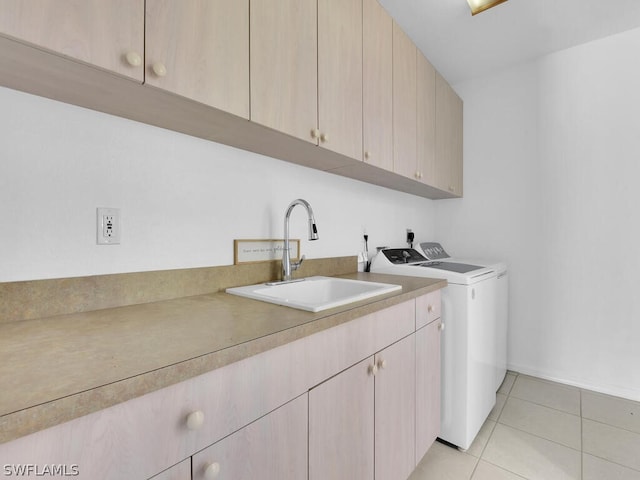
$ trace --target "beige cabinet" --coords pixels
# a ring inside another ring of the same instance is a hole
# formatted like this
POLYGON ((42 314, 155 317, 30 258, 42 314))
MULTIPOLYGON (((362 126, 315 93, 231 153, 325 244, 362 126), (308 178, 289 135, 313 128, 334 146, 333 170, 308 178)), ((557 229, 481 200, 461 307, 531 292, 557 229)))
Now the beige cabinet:
POLYGON ((463 102, 456 93, 440 74, 436 72, 436 127, 435 132, 436 136, 435 145, 436 150, 435 161, 435 186, 454 196, 462 196, 463 192, 463 102))
POLYGON ((318 127, 320 134, 320 145, 327 149, 354 159, 362 160, 362 0, 318 0, 318 127))
POLYGON ((0 445, 0 460, 9 459, 16 463, 47 464, 58 463, 79 466, 78 480, 104 479, 109 480, 149 478, 237 431, 306 392, 309 387, 309 370, 305 364, 308 348, 307 339, 300 339, 193 378, 56 426, 0 445))
POLYGON ((436 86, 436 72, 434 68, 422 53, 418 50, 417 55, 417 151, 416 168, 418 175, 418 180, 426 184, 431 185, 435 185, 435 138, 436 120, 435 116, 436 108, 435 104, 436 86))
POLYGON ((374 479, 379 480, 408 478, 415 466, 415 340, 412 334, 343 372, 311 390, 309 394, 309 479, 374 479))
POLYGON ((415 418, 416 422, 415 439, 415 460, 417 464, 433 443, 440 432, 440 407, 441 391, 440 387, 441 375, 441 333, 442 325, 441 320, 437 319, 417 331, 415 335, 416 351, 416 403, 415 418))
POLYGON ((389 480, 394 479, 403 480, 409 477, 415 466, 415 390, 416 384, 415 369, 416 365, 415 348, 415 335, 410 335, 375 355, 375 360, 378 371, 375 377, 375 480, 389 480))
POLYGON ((363 0, 363 155, 364 161, 370 164, 389 171, 393 171, 393 130, 392 126, 393 106, 393 20, 377 0, 363 0))
POLYGON ((417 127, 416 123, 417 119, 417 87, 416 83, 417 75, 417 50, 415 45, 402 29, 394 22, 393 27, 393 142, 394 172, 409 178, 419 179, 419 173, 416 167, 417 127))
POLYGON ((281 1, 251 0, 251 120, 255 122, 352 158, 362 159, 362 0, 285 0, 281 1))
POLYGON ((251 0, 250 24, 251 106, 251 121, 315 144, 318 144, 317 125, 318 120, 317 91, 318 76, 317 67, 317 0, 251 0))
MULTIPOLYGON (((156 476, 155 480, 182 480, 191 464, 195 479, 220 471, 220 478, 306 479, 308 470, 310 479, 374 479, 406 479, 415 466, 417 438, 431 438, 439 426, 439 416, 435 417, 431 406, 421 418, 434 424, 422 425, 429 431, 423 434, 416 422, 416 415, 425 404, 421 399, 440 393, 433 371, 423 372, 426 365, 433 369, 435 350, 416 336, 416 322, 430 321, 439 311, 439 296, 434 292, 418 299, 403 302, 238 361, 190 379, 36 433, 0 445, 0 459, 9 459, 16 464, 66 464, 79 466, 79 479, 142 479, 156 476)), ((432 321, 422 331, 436 323, 432 321)))
POLYGON ((119 74, 143 82, 144 35, 144 2, 140 0, 53 0, 3 0, 0 7, 0 34, 4 35, 119 74))
POLYGON ((147 0, 145 22, 145 56, 146 78, 145 83, 247 119, 249 118, 249 0, 189 0, 183 1, 147 0))
POLYGON ((6 0, 0 3, 0 85, 131 119, 428 198, 462 196, 462 102, 442 78, 436 74, 435 107, 429 108, 432 97, 433 68, 376 0, 185 0, 181 2, 165 0, 6 0), (128 79, 147 84, 139 86, 128 79))
POLYGON ((262 480, 305 479, 307 475, 307 436, 308 408, 307 395, 306 393, 193 456, 192 460, 194 480, 203 480, 211 478, 242 480, 253 480, 258 478, 262 480))
POLYGON ((192 480, 191 469, 191 460, 192 459, 188 458, 164 471, 154 476, 150 480, 192 480))
POLYGON ((374 358, 370 357, 346 370, 309 391, 309 480, 330 480, 374 479, 374 358))

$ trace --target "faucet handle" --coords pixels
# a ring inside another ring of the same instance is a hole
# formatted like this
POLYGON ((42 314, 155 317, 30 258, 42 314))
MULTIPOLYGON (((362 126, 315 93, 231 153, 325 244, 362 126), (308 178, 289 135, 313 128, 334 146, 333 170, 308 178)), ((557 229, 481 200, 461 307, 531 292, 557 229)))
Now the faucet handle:
POLYGON ((291 267, 293 271, 294 271, 300 268, 301 265, 305 259, 306 258, 303 254, 298 262, 292 262, 291 267))

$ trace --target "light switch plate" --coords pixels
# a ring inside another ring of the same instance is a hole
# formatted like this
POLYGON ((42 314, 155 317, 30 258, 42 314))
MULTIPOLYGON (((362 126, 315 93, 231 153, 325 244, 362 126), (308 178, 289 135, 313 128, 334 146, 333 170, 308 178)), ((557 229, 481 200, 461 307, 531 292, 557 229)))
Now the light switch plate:
POLYGON ((97 213, 96 236, 98 245, 109 245, 120 244, 121 234, 120 209, 116 208, 97 208, 97 213))

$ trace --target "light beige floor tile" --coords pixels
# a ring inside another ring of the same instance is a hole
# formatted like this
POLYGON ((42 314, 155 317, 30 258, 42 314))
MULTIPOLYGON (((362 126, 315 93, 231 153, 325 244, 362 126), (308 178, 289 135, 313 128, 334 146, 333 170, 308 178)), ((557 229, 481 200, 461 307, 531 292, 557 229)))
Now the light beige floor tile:
POLYGON ((470 479, 478 459, 477 458, 437 442, 436 441, 425 455, 416 469, 408 480, 468 480, 470 479))
POLYGON ((547 440, 498 423, 482 455, 482 459, 502 468, 531 480, 580 480, 581 474, 581 456, 580 452, 547 440))
POLYGON ((509 397, 502 412, 499 422, 507 425, 561 444, 577 450, 581 450, 581 420, 579 416, 574 415, 513 397, 509 397))
POLYGON ((507 372, 503 381, 503 382, 497 392, 508 396, 516 379, 517 375, 513 373, 507 372))
POLYGON ((587 391, 582 391, 582 416, 599 422, 640 433, 640 403, 603 394, 587 391))
POLYGON ((580 415, 580 390, 577 388, 542 380, 527 376, 519 375, 516 380, 510 394, 511 396, 576 415, 580 415))
POLYGON ((498 420, 503 408, 507 398, 507 395, 500 393, 496 393, 496 403, 494 407, 490 413, 488 417, 490 419, 496 421, 498 420))
POLYGON ((587 454, 583 454, 583 480, 640 480, 640 472, 587 454))
POLYGON ((485 447, 496 424, 496 422, 488 419, 484 423, 470 447, 466 452, 468 454, 476 457, 480 457, 485 447))
POLYGON ((636 470, 640 470, 640 434, 586 419, 582 419, 583 445, 583 451, 593 455, 636 470))
POLYGON ((521 480, 525 477, 522 477, 513 473, 491 464, 482 460, 480 460, 472 477, 472 480, 521 480))

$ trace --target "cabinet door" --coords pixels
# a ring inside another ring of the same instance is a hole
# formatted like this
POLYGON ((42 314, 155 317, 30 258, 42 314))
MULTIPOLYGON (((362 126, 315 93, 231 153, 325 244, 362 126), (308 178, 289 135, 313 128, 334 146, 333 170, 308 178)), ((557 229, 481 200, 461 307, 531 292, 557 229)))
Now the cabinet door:
POLYGON ((375 480, 404 480, 409 477, 415 466, 415 335, 410 335, 383 350, 375 356, 378 371, 375 378, 375 480))
POLYGON ((417 331, 415 335, 416 343, 416 437, 415 441, 416 449, 416 463, 418 463, 433 443, 440 432, 440 410, 441 352, 440 343, 441 320, 436 320, 417 331))
POLYGON ((362 81, 362 0, 318 0, 318 124, 320 132, 320 145, 327 149, 362 161, 362 81))
POLYGON ((2 12, 0 16, 0 33, 84 62, 106 69, 142 82, 143 78, 143 68, 142 61, 144 45, 144 0, 138 0, 3 0, 1 6, 2 12), (129 52, 136 53, 139 62, 136 66, 134 57, 129 57, 134 66, 126 60, 129 52))
POLYGON ((435 121, 435 95, 436 89, 435 82, 435 69, 419 50, 417 53, 417 164, 418 180, 424 183, 435 186, 435 130, 436 126, 435 121))
POLYGON ((440 74, 436 72, 436 155, 435 186, 456 196, 462 196, 463 192, 463 170, 463 102, 440 74))
POLYGON ((191 480, 191 457, 183 461, 164 471, 154 476, 150 480, 191 480))
POLYGON ((218 471, 220 479, 249 480, 280 480, 284 479, 303 480, 307 477, 307 435, 308 407, 307 394, 299 397, 193 456, 193 480, 203 480, 212 477, 214 471, 218 471))
POLYGON ((363 149, 364 161, 389 171, 393 171, 393 142, 392 129, 393 107, 393 57, 392 53, 393 23, 392 19, 377 0, 363 0, 363 149))
POLYGON ((146 31, 145 35, 146 83, 248 119, 249 115, 249 0, 186 0, 178 2, 171 0, 146 0, 146 31))
POLYGON ((404 176, 417 179, 416 158, 416 146, 417 138, 416 123, 417 119, 416 88, 417 48, 410 39, 394 21, 393 26, 393 144, 394 172, 404 176))
POLYGON ((374 378, 370 370, 373 365, 373 356, 346 370, 309 391, 309 480, 370 480, 374 478, 374 378))
POLYGON ((251 72, 251 121, 255 122, 306 141, 317 144, 318 140, 314 133, 317 128, 318 117, 317 112, 317 0, 251 0, 250 34, 251 38, 250 58, 251 72))

